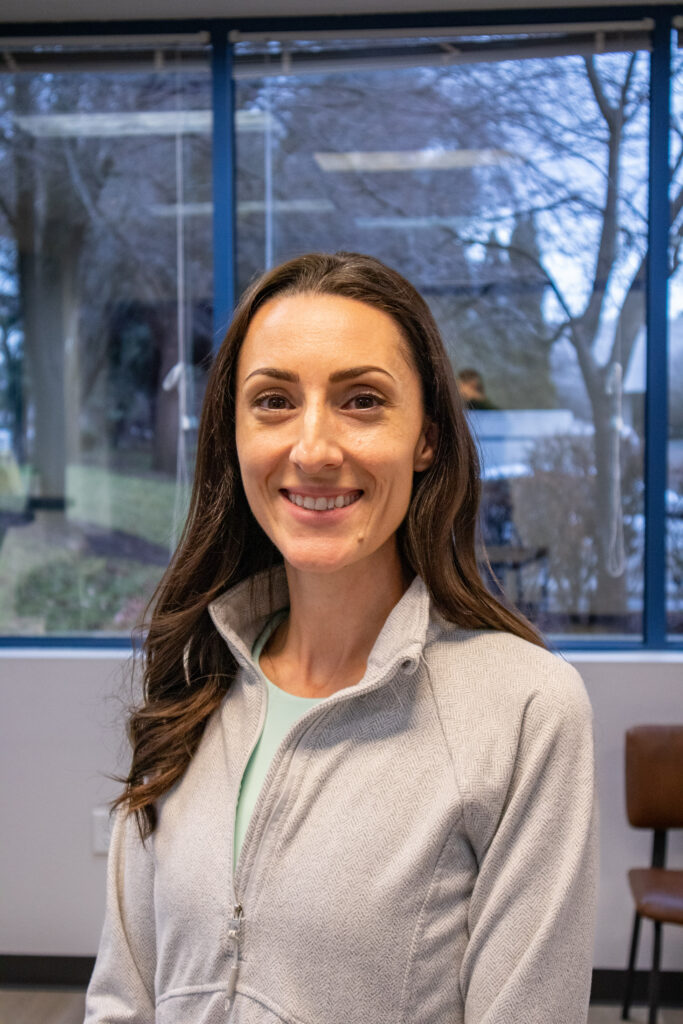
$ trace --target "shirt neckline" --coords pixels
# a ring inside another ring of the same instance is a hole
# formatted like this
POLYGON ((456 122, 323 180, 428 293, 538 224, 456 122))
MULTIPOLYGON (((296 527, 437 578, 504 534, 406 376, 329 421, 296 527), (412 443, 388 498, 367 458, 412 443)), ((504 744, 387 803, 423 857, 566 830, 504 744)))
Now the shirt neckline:
POLYGON ((290 693, 284 690, 272 681, 264 672, 260 665, 260 655, 268 640, 277 627, 289 615, 289 607, 280 609, 271 616, 262 631, 254 642, 252 650, 252 657, 257 668, 266 682, 270 693, 274 693, 278 699, 291 702, 302 702, 309 705, 316 704, 325 699, 324 697, 306 697, 290 693))

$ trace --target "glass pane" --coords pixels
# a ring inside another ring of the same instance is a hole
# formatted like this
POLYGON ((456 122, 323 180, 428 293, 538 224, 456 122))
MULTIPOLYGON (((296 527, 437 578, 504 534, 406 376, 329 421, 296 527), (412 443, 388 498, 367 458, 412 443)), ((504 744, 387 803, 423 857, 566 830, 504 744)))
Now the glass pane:
POLYGON ((128 634, 160 577, 184 517, 193 459, 196 417, 211 347, 211 131, 209 67, 206 52, 50 51, 42 47, 6 62, 0 77, 0 628, 1 634, 128 634))
POLYGON ((666 499, 667 543, 667 630, 672 639, 680 639, 683 632, 683 274, 681 267, 683 231, 683 51, 678 49, 678 34, 674 33, 673 43, 671 114, 671 161, 673 170, 670 197, 672 220, 670 236, 670 255, 673 272, 670 282, 669 301, 669 402, 668 475, 666 499))
POLYGON ((643 569, 643 381, 638 360, 644 344, 644 259, 646 235, 648 56, 643 51, 594 53, 594 43, 539 38, 450 38, 244 44, 237 45, 238 262, 240 287, 261 269, 303 251, 348 249, 370 252, 405 274, 425 295, 443 331, 482 449, 485 479, 483 530, 493 568, 510 597, 551 635, 602 634, 635 638, 642 632, 643 569))

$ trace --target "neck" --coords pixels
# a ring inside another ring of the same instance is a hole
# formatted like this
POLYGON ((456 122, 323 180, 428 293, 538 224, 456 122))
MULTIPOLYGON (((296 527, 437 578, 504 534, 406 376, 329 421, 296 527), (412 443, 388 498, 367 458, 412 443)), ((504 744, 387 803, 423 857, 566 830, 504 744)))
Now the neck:
POLYGON ((357 682, 363 677, 370 652, 388 616, 410 585, 394 543, 388 551, 380 550, 368 559, 333 573, 301 572, 285 562, 290 599, 290 614, 272 636, 267 646, 267 657, 271 666, 277 669, 280 678, 291 682, 298 692, 324 696, 357 682))

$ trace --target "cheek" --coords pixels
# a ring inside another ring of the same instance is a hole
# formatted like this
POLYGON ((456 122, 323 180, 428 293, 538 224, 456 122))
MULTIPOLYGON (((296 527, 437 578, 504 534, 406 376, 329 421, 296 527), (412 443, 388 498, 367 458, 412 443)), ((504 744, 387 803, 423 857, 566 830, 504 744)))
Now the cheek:
POLYGON ((364 453, 363 464, 376 479, 380 493, 391 503, 398 502, 404 503, 408 501, 412 492, 414 469, 414 454, 415 444, 413 439, 402 434, 396 436, 382 445, 369 445, 364 453))
POLYGON ((254 479, 266 472, 273 458, 272 444, 268 444, 268 439, 255 432, 240 426, 239 419, 236 426, 236 444, 239 466, 243 479, 249 478, 254 479))
POLYGON ((255 443, 253 438, 236 435, 238 462, 243 490, 249 507, 255 519, 270 537, 269 528, 268 503, 265 491, 269 474, 269 466, 259 445, 255 443))
POLYGON ((243 417, 240 414, 239 406, 236 413, 235 426, 235 442, 238 459, 240 466, 246 461, 248 449, 248 439, 242 421, 243 417))

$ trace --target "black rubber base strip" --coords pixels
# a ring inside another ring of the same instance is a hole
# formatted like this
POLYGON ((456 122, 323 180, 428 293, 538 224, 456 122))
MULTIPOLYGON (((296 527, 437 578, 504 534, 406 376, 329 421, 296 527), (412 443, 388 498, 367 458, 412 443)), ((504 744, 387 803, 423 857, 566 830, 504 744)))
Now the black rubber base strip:
MULTIPOLYGON (((95 961, 95 957, 61 956, 41 956, 0 954, 0 986, 39 986, 85 988, 89 981, 95 961)), ((620 1004, 623 997, 626 971, 614 969, 594 969, 592 978, 591 1004, 620 1004)), ((683 972, 671 971, 661 971, 660 976, 660 1006, 683 1007, 683 972)), ((648 1005, 648 971, 636 971, 633 1005, 648 1005)))
POLYGON ((24 986, 87 987, 95 961, 95 957, 79 956, 45 956, 0 954, 0 984, 7 986, 24 986))

